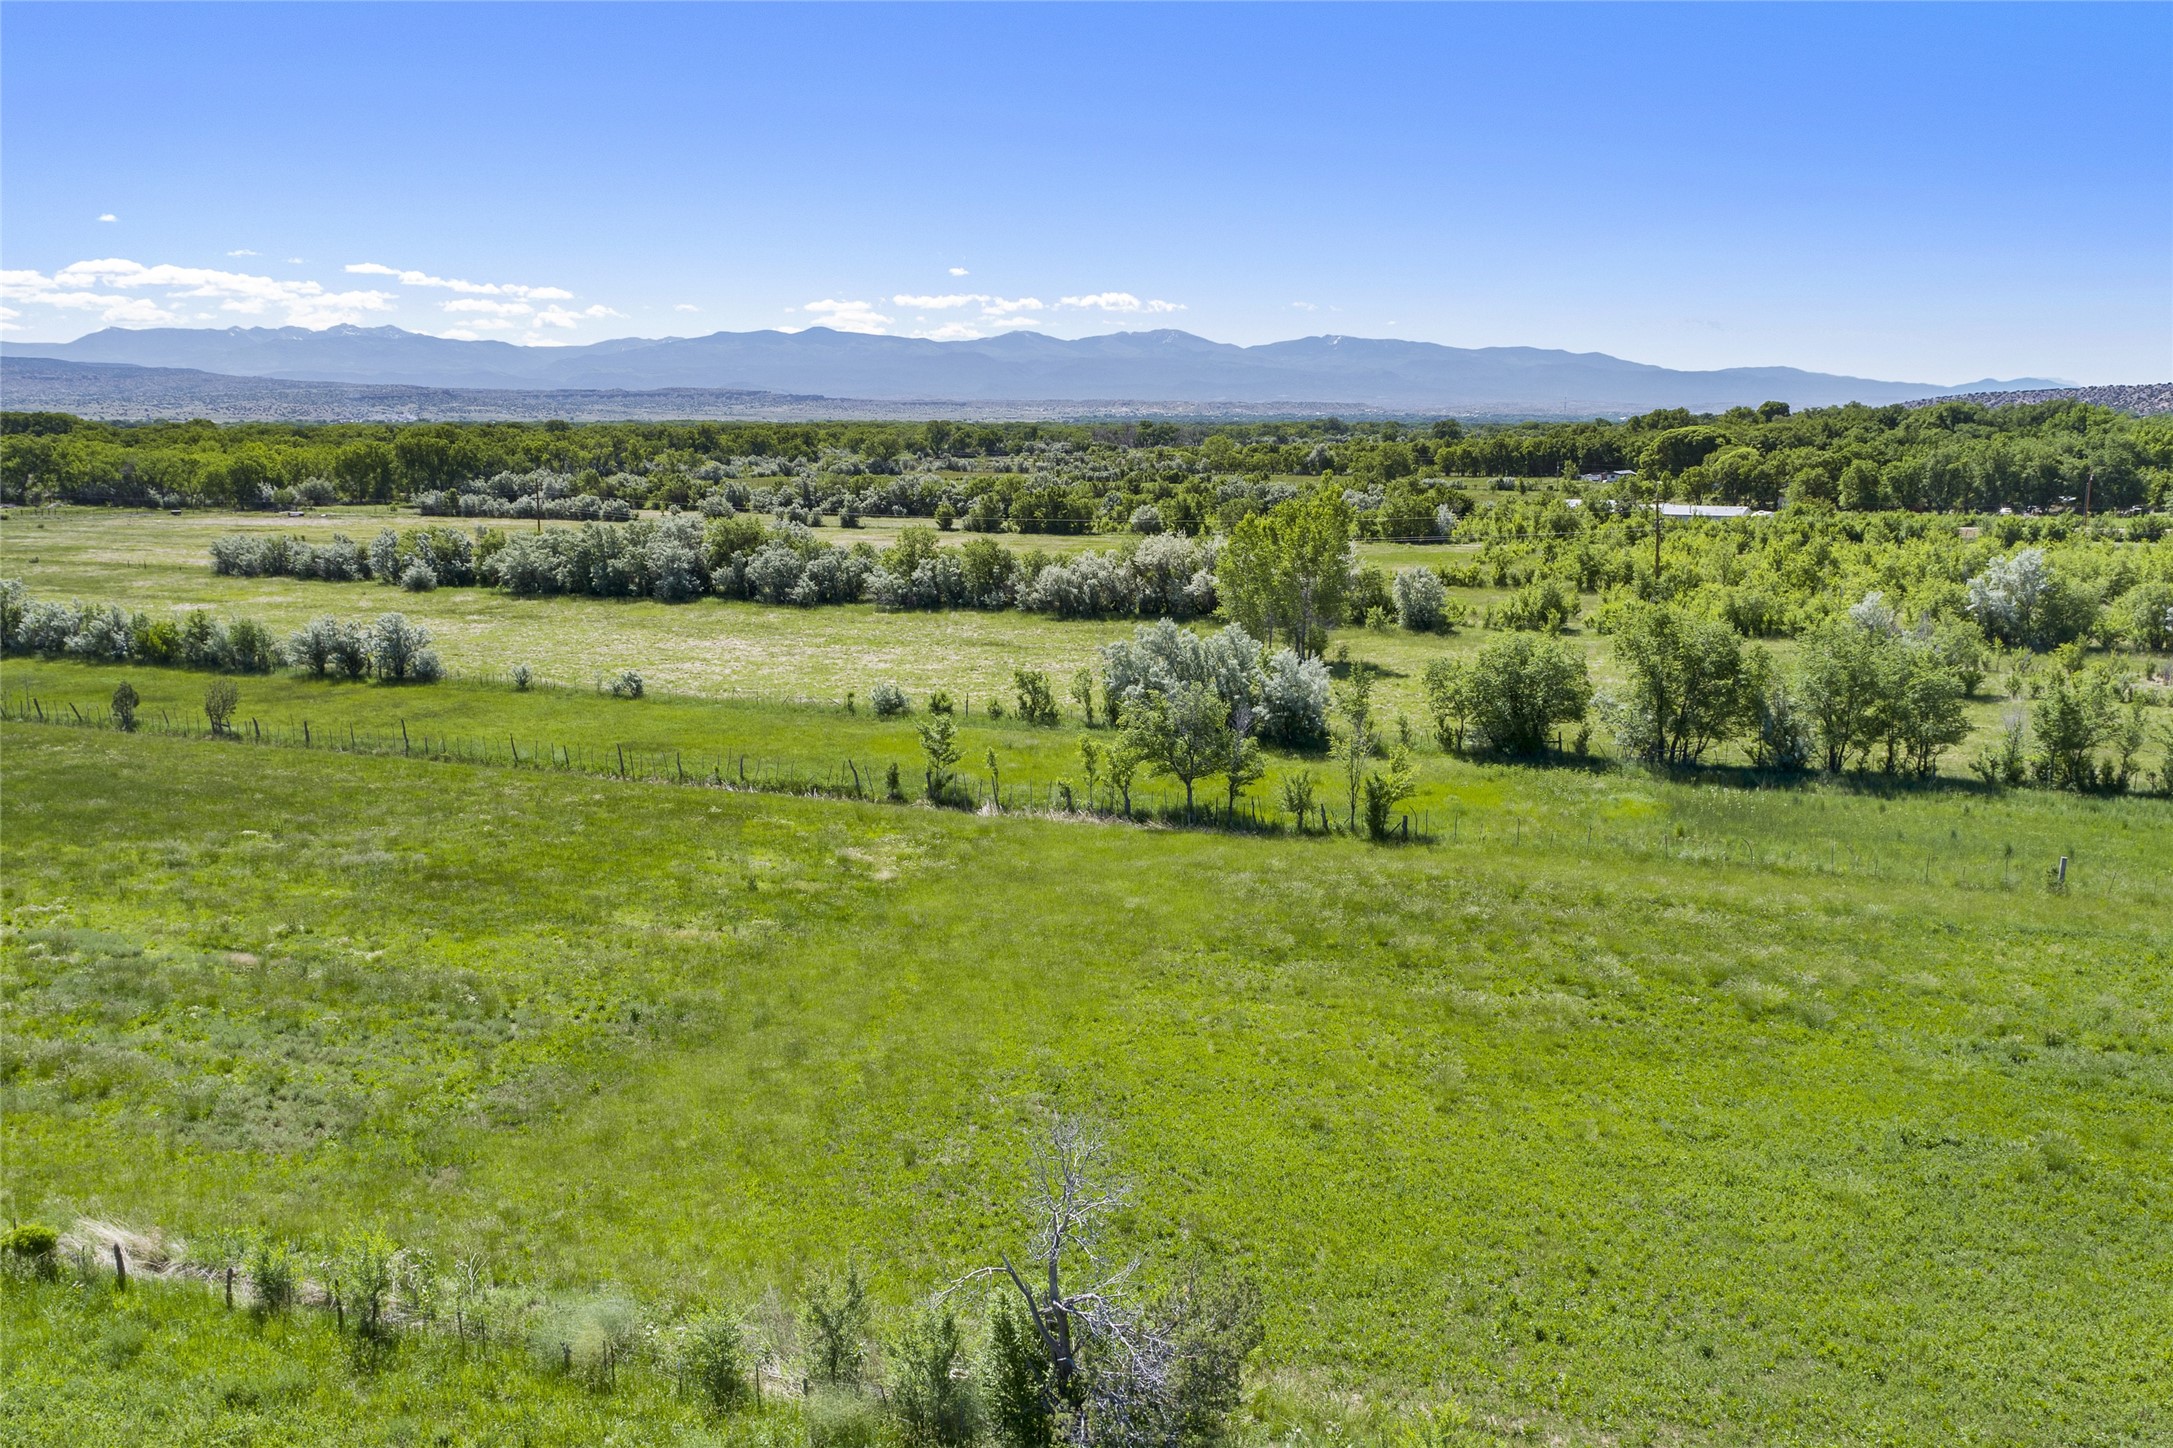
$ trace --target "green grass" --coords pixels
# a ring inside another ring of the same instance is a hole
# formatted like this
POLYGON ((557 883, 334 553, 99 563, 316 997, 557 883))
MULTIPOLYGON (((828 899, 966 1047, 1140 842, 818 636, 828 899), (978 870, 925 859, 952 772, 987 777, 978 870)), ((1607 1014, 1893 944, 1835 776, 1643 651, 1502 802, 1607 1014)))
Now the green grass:
MULTIPOLYGON (((1270 1334, 1250 1431, 1267 1438, 1347 1402, 1463 1401, 1481 1427, 1630 1442, 2149 1442, 2167 1436, 2169 1259, 2166 807, 2155 801, 1728 791, 1621 775, 1454 768, 1491 803, 1487 829, 1414 849, 946 813, 468 765, 4 724, 8 1211, 53 1222, 84 1213, 195 1234, 243 1223, 312 1237, 365 1221, 443 1255, 480 1252, 539 1289, 622 1289, 661 1307, 746 1300, 856 1256, 895 1306, 1017 1241, 1024 1149, 1049 1110, 1084 1110, 1105 1123, 1139 1191, 1121 1234, 1159 1273, 1190 1249, 1245 1263, 1266 1286, 1270 1334), (1947 832, 2027 843, 2008 887, 1845 867, 1845 860, 1947 832), (1755 821, 1780 864, 1690 849, 1718 820, 1755 821), (2052 840, 2080 862, 2065 895, 2039 881, 2052 840)), ((65 1403, 20 1385, 60 1372, 112 1309, 46 1306, 12 1300, 10 1411, 27 1441, 57 1440, 65 1403)), ((216 1390, 205 1371, 160 1371, 177 1422, 216 1390)), ((355 693, 469 702, 454 690, 355 693)))

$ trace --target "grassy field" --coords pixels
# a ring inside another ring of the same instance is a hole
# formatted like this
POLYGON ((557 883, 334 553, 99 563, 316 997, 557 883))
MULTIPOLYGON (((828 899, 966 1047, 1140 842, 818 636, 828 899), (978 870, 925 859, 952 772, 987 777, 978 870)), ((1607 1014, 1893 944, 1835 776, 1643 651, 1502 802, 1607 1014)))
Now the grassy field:
MULTIPOLYGON (((57 1224, 96 1219, 200 1241, 239 1229, 320 1242, 365 1224, 447 1261, 470 1256, 550 1303, 626 1298, 659 1324, 716 1303, 783 1320, 811 1280, 857 1261, 888 1315, 1019 1241, 1026 1153, 1053 1111, 1101 1122, 1138 1191, 1118 1230, 1157 1281, 1198 1255, 1244 1267, 1264 1288, 1269 1332, 1239 1422, 1244 1442, 2147 1444, 2173 1438, 2173 1023, 2173 803, 1817 781, 1779 789, 1724 769, 1683 780, 1613 766, 1499 767, 1420 748, 1419 843, 1138 826, 1048 814, 1084 731, 987 720, 984 701, 1022 664, 1065 676, 1130 625, 703 603, 681 607, 213 577, 203 546, 238 520, 60 512, 0 524, 0 569, 39 595, 209 605, 276 624, 397 607, 431 626, 461 678, 409 688, 242 678, 239 742, 201 738, 201 673, 10 659, 0 671, 0 1087, 7 1215, 57 1224), (970 695, 963 763, 982 788, 993 748, 1010 812, 975 814, 783 792, 921 767, 910 721, 872 719, 865 689, 882 677, 970 695), (143 735, 96 727, 121 677, 143 694, 143 735), (638 667, 658 693, 614 701, 590 680, 638 667), (559 684, 516 693, 501 679, 520 660, 559 684)), ((365 1364, 315 1315, 257 1325, 196 1285, 91 1286, 0 1280, 0 1434, 23 1443, 403 1442, 808 1441, 790 1405, 720 1427, 639 1366, 609 1395, 578 1386, 520 1342, 472 1352, 421 1332, 365 1364)), ((1472 642, 1356 630, 1341 640, 1392 670, 1391 716, 1430 654, 1472 642)))
MULTIPOLYGON (((1105 1120, 1140 1191, 1125 1232, 1158 1265, 1195 1246, 1250 1265, 1268 1287, 1270 1346, 1252 1409, 1259 1433, 1453 1395, 1484 1425, 1688 1442, 2145 1442, 2166 1433, 2169 1172, 2164 807, 2023 793, 1969 805, 1975 832, 2068 842, 2080 862, 2064 895, 2045 891, 2036 862, 2010 890, 1663 856, 1633 841, 1565 848, 1582 802, 1629 791, 1659 823, 1699 824, 1707 790, 1506 772, 1498 787, 1552 829, 1406 850, 943 813, 463 765, 6 725, 10 1211, 49 1220, 86 1214, 194 1233, 238 1222, 306 1235, 356 1220, 558 1289, 612 1286, 658 1301, 749 1300, 855 1256, 897 1304, 1014 1240, 1022 1156, 1038 1116, 1062 1106, 1105 1120)), ((1790 808, 1865 853, 1892 836, 1901 804, 1815 791, 1790 808)))

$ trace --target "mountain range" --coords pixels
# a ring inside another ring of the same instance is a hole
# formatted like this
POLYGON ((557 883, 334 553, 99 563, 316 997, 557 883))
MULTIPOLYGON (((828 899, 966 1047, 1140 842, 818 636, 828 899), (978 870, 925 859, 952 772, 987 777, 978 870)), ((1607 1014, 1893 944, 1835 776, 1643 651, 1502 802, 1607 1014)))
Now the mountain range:
POLYGON ((895 403, 1053 404, 1145 404, 1337 407, 1485 416, 1622 415, 1666 406, 1713 412, 1774 399, 1801 407, 1856 402, 1880 404, 1965 392, 2061 387, 2048 378, 1984 379, 1952 386, 1875 380, 1776 367, 1681 371, 1590 353, 1519 347, 1460 348, 1414 341, 1318 336, 1246 347, 1166 329, 1064 340, 1026 332, 948 342, 830 330, 721 332, 699 337, 627 338, 557 348, 441 338, 393 327, 105 329, 64 344, 5 343, 0 356, 191 370, 231 377, 429 388, 544 390, 718 389, 895 403))

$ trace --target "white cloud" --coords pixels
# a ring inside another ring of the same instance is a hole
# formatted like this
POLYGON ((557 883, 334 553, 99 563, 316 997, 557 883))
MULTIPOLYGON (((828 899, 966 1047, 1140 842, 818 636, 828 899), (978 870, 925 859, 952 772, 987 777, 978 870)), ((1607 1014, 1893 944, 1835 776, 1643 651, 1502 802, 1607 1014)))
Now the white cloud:
POLYGON ((284 281, 248 273, 169 265, 148 266, 128 259, 110 258, 74 262, 48 277, 34 271, 0 272, 0 294, 35 305, 65 310, 96 311, 107 324, 171 325, 183 318, 150 296, 125 294, 160 289, 168 301, 185 298, 215 301, 220 311, 253 317, 276 312, 285 324, 314 328, 361 321, 365 313, 390 310, 394 295, 378 291, 328 292, 314 281, 284 281))
POLYGON ((955 277, 962 277, 969 274, 968 269, 963 267, 952 267, 948 269, 948 274, 955 277))
POLYGON ((524 301, 500 301, 484 298, 462 298, 441 303, 441 309, 448 313, 472 313, 500 317, 521 317, 531 315, 535 310, 532 305, 524 301))
POLYGON ((1312 312, 1318 310, 1316 304, 1302 301, 1294 301, 1289 305, 1294 309, 1300 309, 1308 312, 1312 312))
POLYGON ((489 296, 507 296, 547 301, 570 300, 575 294, 557 287, 533 287, 516 284, 478 283, 461 279, 436 277, 420 271, 396 269, 379 263, 367 262, 346 265, 345 271, 352 274, 394 277, 406 286, 452 290, 459 293, 489 296))
POLYGON ((881 334, 892 319, 875 311, 872 303, 855 300, 824 299, 804 304, 801 310, 815 315, 821 324, 843 331, 874 334, 881 334))
POLYGON ((244 248, 232 250, 225 254, 230 258, 251 257, 259 255, 255 250, 244 248))
POLYGON ((1057 305, 1064 308, 1103 310, 1108 312, 1165 314, 1185 310, 1184 305, 1157 299, 1145 300, 1126 292, 1107 291, 1102 293, 1062 297, 1057 305))
POLYGON ((98 217, 98 221, 102 223, 115 223, 118 219, 117 215, 111 212, 102 214, 98 217))
POLYGON ((304 259, 299 257, 291 257, 286 260, 291 265, 300 265, 304 264, 304 259))
POLYGON ((916 336, 929 340, 946 341, 975 340, 983 335, 979 329, 971 323, 962 321, 950 321, 932 329, 916 332, 916 336))
POLYGON ((698 313, 701 309, 693 304, 681 303, 674 305, 674 310, 679 312, 688 313, 698 313))
POLYGON ((625 315, 605 306, 596 304, 583 309, 571 310, 552 305, 537 313, 531 323, 532 327, 548 326, 569 329, 578 326, 582 321, 606 317, 617 317, 625 315))

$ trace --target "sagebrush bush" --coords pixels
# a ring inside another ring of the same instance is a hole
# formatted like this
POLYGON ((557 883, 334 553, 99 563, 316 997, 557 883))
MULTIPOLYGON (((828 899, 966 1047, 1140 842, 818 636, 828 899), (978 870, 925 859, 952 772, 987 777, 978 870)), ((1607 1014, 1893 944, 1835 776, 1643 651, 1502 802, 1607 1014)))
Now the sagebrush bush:
POLYGON ((909 702, 903 690, 893 682, 883 681, 875 684, 869 691, 870 705, 877 718, 888 718, 901 716, 909 712, 909 702))

